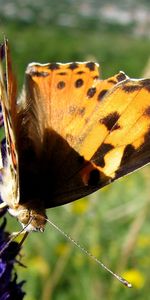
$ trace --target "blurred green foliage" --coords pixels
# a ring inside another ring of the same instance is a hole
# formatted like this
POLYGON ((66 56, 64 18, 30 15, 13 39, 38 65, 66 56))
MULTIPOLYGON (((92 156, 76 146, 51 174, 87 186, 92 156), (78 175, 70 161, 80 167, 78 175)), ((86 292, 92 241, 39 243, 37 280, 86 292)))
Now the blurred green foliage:
POLYGON ((111 75, 121 70, 125 72, 131 77, 139 78, 143 70, 147 63, 149 56, 150 40, 143 37, 139 38, 135 37, 127 31, 124 32, 120 31, 113 31, 111 25, 107 30, 97 31, 90 28, 84 30, 83 28, 73 28, 48 25, 50 26, 43 26, 33 25, 25 26, 24 24, 12 23, 0 24, 1 38, 3 33, 8 37, 11 46, 14 64, 19 82, 22 86, 24 72, 27 64, 33 61, 37 61, 41 63, 52 62, 57 61, 61 62, 76 61, 84 61, 88 59, 92 59, 100 64, 103 78, 111 75))
MULTIPOLYGON (((129 290, 123 286, 77 249, 58 232, 48 226, 43 234, 39 233, 31 233, 23 246, 21 262, 28 268, 17 267, 21 279, 26 279, 25 289, 26 293, 25 300, 60 300, 67 299, 76 300, 80 299, 93 300, 101 299, 114 300, 118 299, 125 300, 135 299, 140 300, 149 300, 149 277, 150 259, 149 255, 150 245, 148 212, 150 201, 149 181, 150 177, 149 166, 142 170, 121 180, 86 198, 65 206, 49 210, 48 217, 64 230, 112 269, 132 281, 134 288, 129 290)), ((137 38, 130 34, 130 28, 124 31, 116 30, 111 26, 98 31, 92 28, 91 24, 88 28, 74 28, 49 25, 26 25, 22 23, 8 22, 0 23, 1 40, 4 34, 8 37, 12 52, 13 62, 20 88, 22 84, 25 68, 29 62, 36 61, 43 63, 55 61, 63 62, 93 60, 99 62, 101 66, 103 78, 114 74, 121 70, 125 71, 130 77, 140 77, 147 63, 149 56, 150 40, 143 38, 137 38)), ((8 227, 11 231, 20 228, 16 220, 8 216, 8 227)))

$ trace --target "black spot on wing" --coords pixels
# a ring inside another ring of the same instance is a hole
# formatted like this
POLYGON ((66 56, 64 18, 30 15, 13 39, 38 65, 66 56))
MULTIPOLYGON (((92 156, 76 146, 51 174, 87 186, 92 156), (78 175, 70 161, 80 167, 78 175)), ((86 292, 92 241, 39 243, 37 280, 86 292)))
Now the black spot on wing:
POLYGON ((30 75, 34 77, 34 76, 37 77, 45 77, 49 76, 49 73, 47 72, 40 72, 36 71, 32 71, 31 70, 30 75))
POLYGON ((56 70, 60 69, 60 65, 57 63, 52 63, 48 65, 48 69, 52 70, 56 70))
POLYGON ((99 93, 97 98, 99 102, 100 101, 101 101, 104 96, 107 92, 109 90, 105 89, 103 90, 99 93))
POLYGON ((96 88, 94 87, 90 88, 89 88, 87 92, 87 94, 88 98, 92 98, 96 92, 96 88))
POLYGON ((121 160, 120 167, 128 162, 131 157, 136 151, 136 150, 132 144, 129 144, 125 147, 123 155, 121 160))
POLYGON ((114 146, 110 144, 103 143, 97 150, 93 156, 92 155, 91 161, 97 164, 98 166, 103 167, 105 166, 105 162, 104 159, 106 154, 114 148, 114 146))
POLYGON ((117 81, 113 80, 114 79, 110 79, 109 78, 108 83, 117 84, 117 81))
POLYGON ((95 63, 93 62, 88 62, 87 64, 86 62, 86 67, 89 68, 90 71, 94 71, 95 69, 95 63))
POLYGON ((141 81, 141 86, 145 88, 149 93, 150 91, 150 79, 145 79, 141 81))
POLYGON ((95 80, 99 79, 99 75, 98 77, 97 75, 92 78, 95 80))
POLYGON ((133 145, 130 144, 125 147, 123 156, 119 167, 117 171, 116 169, 115 176, 115 180, 120 177, 122 177, 122 176, 132 172, 137 169, 143 166, 148 163, 150 163, 150 127, 146 133, 145 133, 143 142, 139 147, 135 149, 133 145))
POLYGON ((139 91, 141 89, 141 85, 139 84, 132 84, 134 85, 128 84, 130 85, 124 85, 122 88, 123 91, 127 93, 132 93, 136 91, 139 91))
POLYGON ((67 74, 67 72, 60 72, 57 74, 62 76, 67 74))
POLYGON ((141 160, 143 159, 147 161, 145 162, 149 162, 150 160, 150 128, 148 128, 148 129, 144 136, 144 142, 136 149, 135 156, 137 157, 141 156, 142 159, 141 160))
POLYGON ((127 77, 125 73, 124 72, 120 72, 116 77, 118 82, 120 82, 126 79, 127 79, 127 77))
POLYGON ((84 83, 83 79, 79 78, 81 79, 77 79, 75 82, 75 86, 76 88, 80 88, 84 83))
POLYGON ((79 71, 76 73, 80 75, 86 73, 83 71, 79 71))
POLYGON ((74 63, 71 63, 68 68, 72 70, 76 69, 77 67, 78 69, 78 65, 75 61, 74 63))
POLYGON ((115 124, 118 120, 120 116, 118 113, 119 112, 114 112, 112 113, 111 113, 104 118, 99 121, 100 123, 105 125, 108 130, 110 131, 115 124))
POLYGON ((57 84, 57 88, 59 89, 63 89, 65 86, 65 82, 63 81, 59 81, 57 84))
POLYGON ((88 185, 97 186, 100 182, 100 171, 97 169, 95 169, 91 171, 89 175, 88 185))

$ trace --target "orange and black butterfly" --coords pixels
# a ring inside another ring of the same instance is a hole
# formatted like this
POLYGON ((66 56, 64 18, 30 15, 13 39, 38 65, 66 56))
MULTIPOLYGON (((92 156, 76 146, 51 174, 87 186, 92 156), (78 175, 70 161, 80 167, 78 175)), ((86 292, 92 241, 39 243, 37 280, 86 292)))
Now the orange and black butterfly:
POLYGON ((128 77, 122 72, 106 80, 99 79, 98 65, 93 62, 86 62, 82 63, 76 62, 63 64, 59 63, 49 63, 45 64, 33 63, 29 64, 25 73, 25 81, 21 95, 18 99, 17 96, 16 81, 13 74, 8 44, 6 40, 1 47, 1 53, 0 72, 0 97, 4 119, 7 148, 7 158, 1 169, 2 179, 0 189, 3 205, 7 205, 11 214, 17 217, 25 228, 32 216, 30 224, 26 227, 26 231, 37 230, 43 231, 46 221, 46 209, 76 200, 97 190, 123 176, 150 162, 150 79, 133 80, 128 77), (5 56, 6 64, 6 69, 3 73, 2 64, 2 56, 5 56))

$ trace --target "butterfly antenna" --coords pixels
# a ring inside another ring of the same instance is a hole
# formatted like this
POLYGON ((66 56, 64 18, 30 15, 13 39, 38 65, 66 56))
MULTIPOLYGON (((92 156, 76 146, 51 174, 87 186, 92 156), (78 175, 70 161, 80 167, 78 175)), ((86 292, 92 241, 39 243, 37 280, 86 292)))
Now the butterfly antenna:
POLYGON ((25 226, 24 228, 23 228, 18 232, 12 235, 8 241, 5 245, 0 252, 0 257, 8 247, 12 241, 13 241, 22 233, 24 233, 24 235, 22 239, 19 244, 20 248, 21 246, 27 237, 29 233, 29 232, 26 231, 25 230, 31 222, 32 222, 33 218, 32 216, 29 221, 25 226), (25 231, 25 234, 24 232, 25 231))
POLYGON ((104 264, 92 254, 89 252, 76 241, 69 235, 61 229, 58 226, 48 219, 45 220, 58 231, 64 236, 65 236, 65 238, 71 242, 85 254, 90 258, 92 259, 99 265, 108 272, 112 275, 118 280, 125 286, 129 288, 133 287, 132 286, 132 284, 122 277, 118 275, 111 270, 104 264))

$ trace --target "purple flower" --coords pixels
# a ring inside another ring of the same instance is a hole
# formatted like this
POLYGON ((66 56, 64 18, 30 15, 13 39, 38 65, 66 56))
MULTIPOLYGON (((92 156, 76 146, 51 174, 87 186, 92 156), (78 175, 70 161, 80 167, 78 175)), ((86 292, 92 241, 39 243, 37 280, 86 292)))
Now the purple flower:
MULTIPOLYGON (((16 300, 22 300, 25 294, 22 290, 22 287, 24 283, 24 281, 17 283, 17 276, 15 272, 13 270, 14 265, 16 262, 16 257, 20 250, 20 247, 18 243, 13 241, 8 246, 1 255, 0 260, 0 300, 7 300, 5 299, 11 300, 15 299, 16 300)), ((0 251, 4 248, 8 240, 9 235, 5 230, 6 223, 6 219, 4 219, 2 224, 0 227, 0 251)))

